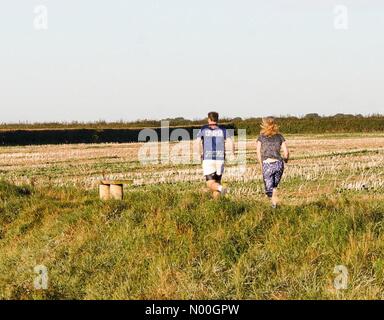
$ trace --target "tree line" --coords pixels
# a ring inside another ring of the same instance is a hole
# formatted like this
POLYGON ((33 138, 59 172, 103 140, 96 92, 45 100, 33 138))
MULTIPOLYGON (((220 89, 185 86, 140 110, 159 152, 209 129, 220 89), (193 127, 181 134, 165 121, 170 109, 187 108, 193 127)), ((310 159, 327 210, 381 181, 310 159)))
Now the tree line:
MULTIPOLYGON (((6 124, 0 125, 0 145, 25 145, 48 144, 89 143, 115 143, 137 142, 139 133, 144 128, 153 128, 160 133, 161 121, 149 120, 142 120, 133 122, 124 122, 124 121, 109 123, 101 121, 90 123, 82 123, 78 122, 66 123, 62 123, 6 124)), ((313 134, 336 133, 355 133, 384 132, 384 115, 374 115, 368 116, 339 114, 332 116, 321 116, 315 113, 312 113, 302 117, 286 116, 277 118, 281 131, 286 134, 313 134)), ((221 119, 226 127, 234 129, 247 129, 247 136, 254 136, 259 135, 261 119, 260 117, 243 119, 241 118, 231 118, 221 119)), ((206 119, 196 120, 190 120, 182 118, 164 119, 169 122, 172 130, 179 128, 184 128, 191 132, 195 129, 206 123, 206 119)))

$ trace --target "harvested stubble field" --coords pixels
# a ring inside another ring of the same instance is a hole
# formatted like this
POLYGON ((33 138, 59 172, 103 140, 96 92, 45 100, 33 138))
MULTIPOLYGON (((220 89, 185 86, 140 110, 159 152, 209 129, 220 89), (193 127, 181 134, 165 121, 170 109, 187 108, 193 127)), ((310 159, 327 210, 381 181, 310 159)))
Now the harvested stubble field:
POLYGON ((242 177, 229 170, 224 179, 231 192, 227 197, 217 202, 212 200, 202 190, 204 183, 199 165, 167 163, 142 165, 138 160, 138 152, 143 144, 113 144, 6 147, 0 147, 0 241, 0 298, 117 299, 153 298, 158 299, 180 298, 209 299, 231 298, 250 299, 289 299, 384 298, 384 134, 353 134, 349 135, 327 135, 287 136, 292 158, 287 167, 281 189, 282 206, 273 212, 264 197, 259 166, 256 162, 255 139, 247 141, 247 171, 242 177), (96 184, 101 178, 134 179, 134 185, 127 188, 125 201, 103 203, 98 200, 96 184), (49 272, 49 290, 39 291, 33 289, 33 267, 45 264, 49 272), (348 289, 337 291, 332 283, 335 278, 334 267, 344 265, 348 271, 348 289))

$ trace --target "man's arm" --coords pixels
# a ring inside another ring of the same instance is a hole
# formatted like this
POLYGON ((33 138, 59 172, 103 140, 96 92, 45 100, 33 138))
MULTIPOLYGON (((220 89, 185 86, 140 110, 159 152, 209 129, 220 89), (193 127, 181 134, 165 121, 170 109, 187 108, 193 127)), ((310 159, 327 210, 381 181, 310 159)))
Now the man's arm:
POLYGON ((194 149, 196 153, 197 153, 200 160, 201 162, 203 155, 203 141, 199 136, 194 142, 194 149))
POLYGON ((203 133, 203 129, 200 129, 198 133, 197 134, 196 139, 193 143, 194 147, 194 153, 196 156, 195 160, 201 163, 203 159, 203 155, 204 151, 203 143, 204 139, 203 138, 204 134, 203 133))

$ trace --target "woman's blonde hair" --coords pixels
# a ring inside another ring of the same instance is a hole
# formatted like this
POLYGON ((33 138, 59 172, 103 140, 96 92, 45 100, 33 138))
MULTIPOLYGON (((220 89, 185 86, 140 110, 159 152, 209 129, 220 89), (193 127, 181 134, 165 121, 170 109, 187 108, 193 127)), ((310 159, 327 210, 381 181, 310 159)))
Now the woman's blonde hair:
POLYGON ((261 134, 269 137, 275 135, 279 133, 279 127, 273 117, 267 117, 262 119, 261 130, 261 134))

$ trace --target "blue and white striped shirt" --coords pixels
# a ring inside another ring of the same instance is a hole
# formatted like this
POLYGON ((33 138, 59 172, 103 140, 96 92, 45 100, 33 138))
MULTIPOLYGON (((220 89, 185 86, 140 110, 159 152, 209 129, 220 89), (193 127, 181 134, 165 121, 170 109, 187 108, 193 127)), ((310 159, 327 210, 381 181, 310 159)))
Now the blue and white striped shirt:
POLYGON ((224 128, 219 126, 212 128, 207 125, 202 127, 199 132, 197 136, 198 138, 202 139, 203 143, 203 149, 204 151, 203 156, 203 160, 225 160, 225 141, 227 138, 227 130, 224 128))

